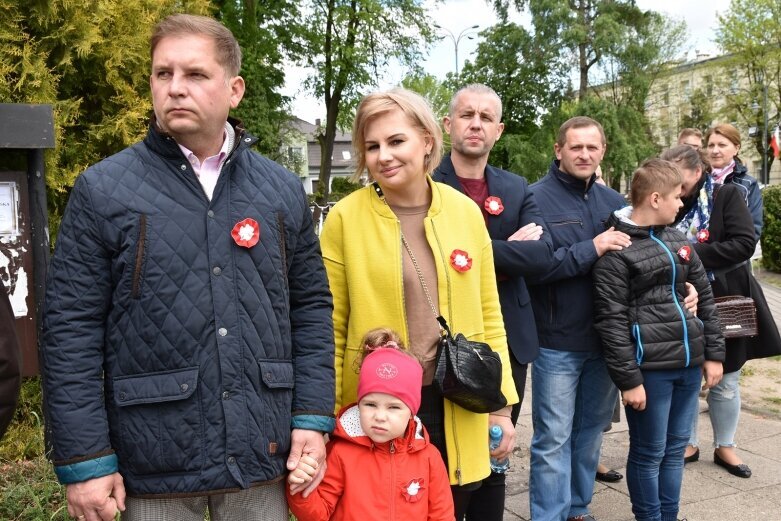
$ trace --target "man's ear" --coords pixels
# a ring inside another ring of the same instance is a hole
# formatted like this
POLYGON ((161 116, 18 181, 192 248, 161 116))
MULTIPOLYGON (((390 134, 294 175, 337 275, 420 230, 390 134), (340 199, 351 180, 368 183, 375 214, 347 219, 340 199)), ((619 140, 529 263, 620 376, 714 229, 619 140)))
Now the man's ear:
POLYGON ((450 136, 450 132, 451 120, 449 116, 445 116, 442 121, 445 132, 450 136))

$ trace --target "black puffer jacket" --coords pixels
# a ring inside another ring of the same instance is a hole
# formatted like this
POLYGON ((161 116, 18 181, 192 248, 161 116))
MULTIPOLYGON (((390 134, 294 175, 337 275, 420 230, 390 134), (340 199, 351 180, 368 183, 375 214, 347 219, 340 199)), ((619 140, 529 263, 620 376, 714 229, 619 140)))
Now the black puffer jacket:
POLYGON ((631 389, 643 383, 641 370, 673 369, 700 365, 706 360, 724 361, 725 352, 710 285, 702 263, 683 234, 669 227, 642 227, 630 224, 621 219, 629 216, 631 211, 629 207, 613 213, 605 226, 630 234, 632 245, 622 250, 609 252, 597 261, 592 271, 595 295, 595 326, 602 338, 604 356, 612 379, 621 390, 631 389), (691 314, 682 304, 687 291, 685 282, 692 282, 699 294, 698 317, 691 314))

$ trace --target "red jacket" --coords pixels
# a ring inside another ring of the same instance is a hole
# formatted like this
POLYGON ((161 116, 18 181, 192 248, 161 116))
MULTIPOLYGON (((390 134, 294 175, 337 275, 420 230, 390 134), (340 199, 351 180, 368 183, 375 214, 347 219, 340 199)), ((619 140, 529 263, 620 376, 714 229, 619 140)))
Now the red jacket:
POLYGON ((353 404, 343 408, 338 415, 336 428, 328 445, 327 470, 323 481, 305 500, 301 493, 294 495, 287 494, 290 509, 299 521, 367 521, 454 521, 454 510, 447 470, 439 452, 428 440, 428 435, 418 418, 412 418, 404 436, 383 444, 376 445, 360 428, 358 406, 353 404))

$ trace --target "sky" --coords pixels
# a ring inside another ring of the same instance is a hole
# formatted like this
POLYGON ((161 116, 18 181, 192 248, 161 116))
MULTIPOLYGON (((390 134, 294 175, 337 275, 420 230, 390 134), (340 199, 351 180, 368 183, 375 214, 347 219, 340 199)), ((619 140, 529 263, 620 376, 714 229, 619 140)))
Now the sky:
MULTIPOLYGON (((718 50, 713 40, 718 22, 716 13, 723 13, 729 8, 729 0, 637 0, 637 5, 642 9, 653 9, 686 22, 689 36, 683 50, 689 59, 693 59, 696 52, 716 55, 718 50)), ((459 40, 458 49, 459 70, 476 50, 479 38, 469 39, 469 35, 491 26, 498 20, 486 0, 446 0, 436 5, 432 1, 427 0, 431 16, 438 24, 456 36, 467 28, 466 35, 459 40), (468 29, 475 24, 480 26, 474 32, 468 29)), ((282 93, 293 98, 292 108, 295 115, 313 123, 316 118, 325 118, 324 104, 300 90, 307 71, 301 67, 289 66, 286 70, 286 85, 282 93)), ((453 40, 442 30, 443 38, 431 48, 429 56, 422 64, 425 71, 442 80, 448 72, 455 72, 455 52, 453 40)), ((379 85, 380 89, 389 88, 399 83, 405 72, 400 66, 388 71, 379 85)), ((527 25, 529 21, 516 14, 513 21, 527 25)))

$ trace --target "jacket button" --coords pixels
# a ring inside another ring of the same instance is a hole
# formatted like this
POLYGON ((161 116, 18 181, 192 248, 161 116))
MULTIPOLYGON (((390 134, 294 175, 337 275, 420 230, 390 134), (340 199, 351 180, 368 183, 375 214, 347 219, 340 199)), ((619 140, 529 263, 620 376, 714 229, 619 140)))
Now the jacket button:
POLYGON ((251 138, 248 138, 248 137, 243 140, 247 143, 249 143, 251 140, 251 138))
POLYGON ((221 273, 221 268, 218 266, 217 266, 213 268, 213 274, 216 275, 220 275, 221 273))
POLYGON ((180 385, 181 392, 185 392, 189 389, 189 385, 186 383, 184 383, 180 385))
POLYGON ((119 394, 119 398, 122 402, 123 401, 126 399, 126 393, 124 392, 120 392, 119 394))
POLYGON ((230 393, 228 391, 224 391, 222 394, 222 399, 224 400, 228 400, 230 397, 230 393))
POLYGON ((227 336, 228 332, 226 328, 219 328, 218 333, 219 335, 223 337, 227 336))
POLYGON ((211 218, 215 217, 213 216, 215 215, 213 210, 208 210, 207 212, 207 216, 211 218))
POLYGON ((235 457, 231 456, 230 455, 227 459, 228 464, 230 465, 234 465, 235 463, 235 457))
POLYGON ((187 168, 186 164, 182 164, 180 167, 181 170, 183 171, 187 169, 187 168))
POLYGON ((271 381, 273 381, 274 380, 273 375, 272 373, 268 372, 264 375, 266 376, 266 380, 271 381))

